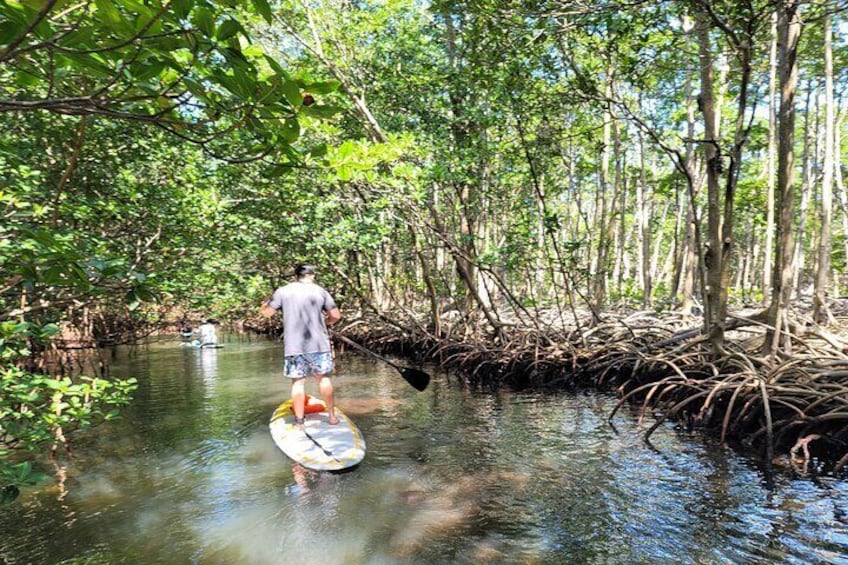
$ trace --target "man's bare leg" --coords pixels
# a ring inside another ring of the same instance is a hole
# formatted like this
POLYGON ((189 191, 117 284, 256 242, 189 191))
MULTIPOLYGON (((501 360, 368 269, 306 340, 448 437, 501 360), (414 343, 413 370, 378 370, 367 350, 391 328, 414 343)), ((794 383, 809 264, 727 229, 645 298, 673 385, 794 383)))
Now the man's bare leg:
POLYGON ((329 415, 328 420, 329 424, 333 425, 338 424, 339 421, 335 414, 334 405, 334 392, 332 382, 328 375, 316 375, 319 381, 319 389, 322 397, 327 407, 327 411, 329 415))
POLYGON ((305 409, 305 378, 298 378, 293 380, 291 393, 292 405, 296 420, 296 426, 299 430, 303 430, 303 421, 305 409))

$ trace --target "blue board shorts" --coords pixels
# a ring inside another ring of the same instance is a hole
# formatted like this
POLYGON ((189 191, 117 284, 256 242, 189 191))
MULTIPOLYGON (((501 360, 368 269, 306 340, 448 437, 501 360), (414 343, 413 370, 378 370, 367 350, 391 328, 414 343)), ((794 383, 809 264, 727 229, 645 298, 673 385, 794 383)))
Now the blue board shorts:
POLYGON ((297 379, 309 376, 326 375, 332 372, 334 368, 333 352, 319 352, 313 353, 299 354, 285 357, 284 366, 284 375, 292 379, 297 379))

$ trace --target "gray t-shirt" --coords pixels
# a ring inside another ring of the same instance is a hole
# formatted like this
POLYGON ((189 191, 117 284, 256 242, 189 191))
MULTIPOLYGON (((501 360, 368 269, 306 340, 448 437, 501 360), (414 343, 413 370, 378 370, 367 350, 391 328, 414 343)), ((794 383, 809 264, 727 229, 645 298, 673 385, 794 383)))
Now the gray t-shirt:
POLYGON ((288 356, 308 353, 327 352, 332 351, 324 317, 324 313, 337 307, 336 303, 327 291, 319 285, 312 282, 298 281, 279 288, 275 291, 268 306, 276 310, 282 308, 284 327, 284 354, 288 356))

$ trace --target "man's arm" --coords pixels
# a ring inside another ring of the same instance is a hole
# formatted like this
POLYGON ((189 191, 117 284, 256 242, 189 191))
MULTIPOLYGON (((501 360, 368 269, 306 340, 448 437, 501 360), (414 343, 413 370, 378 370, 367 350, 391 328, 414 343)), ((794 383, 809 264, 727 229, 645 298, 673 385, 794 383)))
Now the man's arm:
POLYGON ((327 326, 331 326, 340 320, 341 316, 340 312, 338 308, 333 308, 325 312, 325 321, 327 326))
POLYGON ((270 299, 267 299, 262 302, 260 309, 260 314, 266 317, 271 317, 275 315, 276 311, 274 308, 270 307, 269 302, 270 304, 270 299))

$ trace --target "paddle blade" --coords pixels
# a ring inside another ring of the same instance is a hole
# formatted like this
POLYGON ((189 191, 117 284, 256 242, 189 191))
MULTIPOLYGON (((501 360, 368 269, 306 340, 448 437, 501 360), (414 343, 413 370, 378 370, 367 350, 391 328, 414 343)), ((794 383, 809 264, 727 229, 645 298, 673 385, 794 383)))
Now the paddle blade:
POLYGON ((430 381, 430 375, 423 371, 416 369, 407 367, 399 369, 402 377, 412 386, 419 391, 424 391, 427 387, 430 381))

